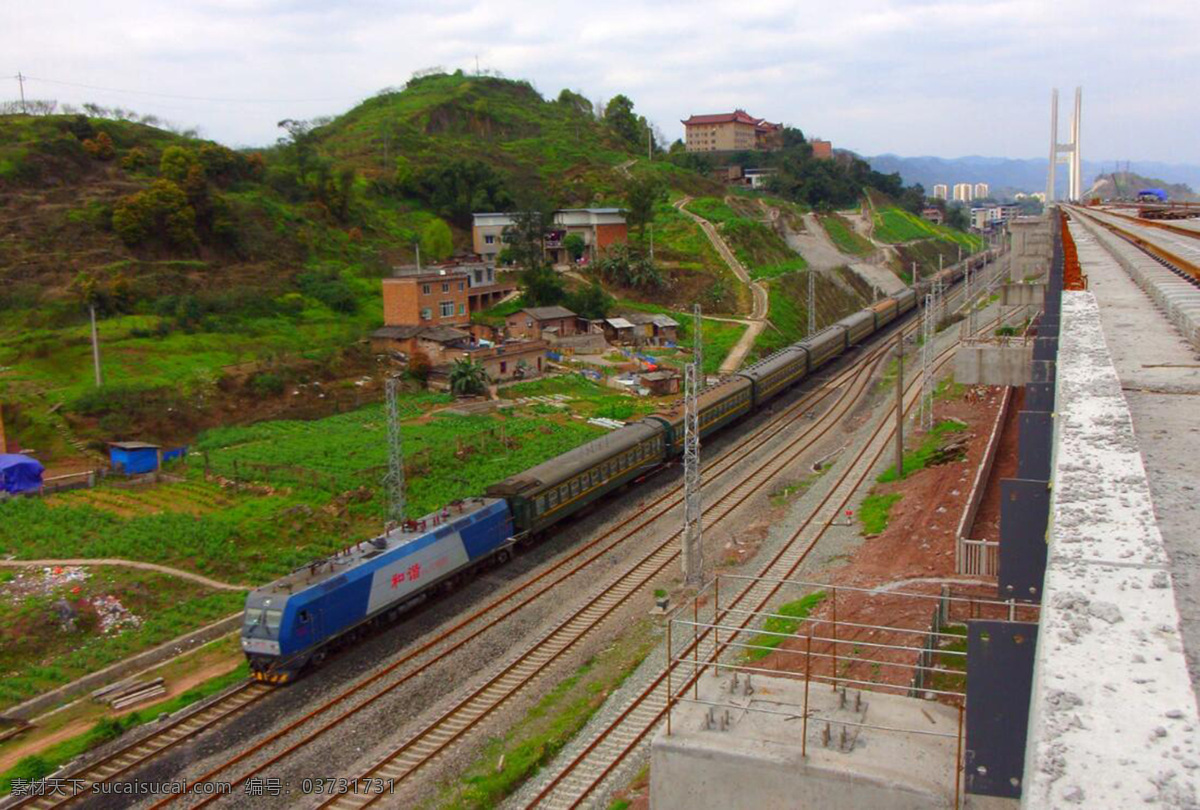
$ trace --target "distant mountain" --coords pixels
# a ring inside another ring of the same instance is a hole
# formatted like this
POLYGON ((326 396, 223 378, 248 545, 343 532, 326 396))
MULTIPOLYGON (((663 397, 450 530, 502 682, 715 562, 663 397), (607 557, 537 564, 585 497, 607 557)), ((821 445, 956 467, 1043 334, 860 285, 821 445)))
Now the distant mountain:
MULTIPOLYGON (((885 154, 866 158, 875 170, 886 173, 899 172, 906 184, 919 183, 929 192, 934 184, 943 183, 951 186, 959 182, 985 182, 990 185, 993 196, 1006 196, 1018 191, 1030 192, 1044 190, 1047 170, 1047 159, 1016 159, 972 156, 950 159, 929 156, 909 157, 885 154)), ((1200 165, 1170 164, 1152 161, 1129 161, 1128 171, 1143 176, 1161 178, 1168 184, 1180 183, 1200 188, 1200 165)), ((1083 163, 1084 187, 1089 187, 1101 173, 1114 171, 1116 161, 1090 161, 1085 159, 1083 163)), ((1066 166, 1060 166, 1058 174, 1059 192, 1066 192, 1066 166)), ((1125 161, 1121 161, 1121 170, 1126 171, 1125 161)))
POLYGON ((1150 188, 1163 189, 1172 201, 1195 201, 1200 198, 1189 185, 1180 183, 1167 183, 1161 179, 1123 172, 1100 174, 1086 192, 1085 197, 1097 196, 1102 198, 1131 197, 1140 190, 1150 188))

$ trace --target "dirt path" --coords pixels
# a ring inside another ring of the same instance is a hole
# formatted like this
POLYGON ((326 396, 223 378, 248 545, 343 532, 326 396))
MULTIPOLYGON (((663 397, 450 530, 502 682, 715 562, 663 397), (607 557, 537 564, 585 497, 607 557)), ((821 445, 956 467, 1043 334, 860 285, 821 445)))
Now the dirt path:
POLYGON ((766 289, 762 284, 752 279, 746 269, 736 257, 720 236, 715 227, 706 219, 687 210, 685 206, 693 198, 686 196, 675 202, 675 208, 698 224, 718 253, 736 276, 750 288, 752 296, 752 310, 749 316, 749 325, 742 337, 725 358, 719 369, 719 374, 728 374, 737 370, 753 346, 755 340, 765 327, 769 308, 769 301, 766 289))
POLYGON ((133 568, 152 571, 189 580, 214 589, 230 591, 240 591, 253 589, 253 585, 243 585, 220 582, 188 571, 157 564, 113 558, 72 558, 65 559, 0 560, 0 567, 10 568, 68 566, 113 566, 133 568))

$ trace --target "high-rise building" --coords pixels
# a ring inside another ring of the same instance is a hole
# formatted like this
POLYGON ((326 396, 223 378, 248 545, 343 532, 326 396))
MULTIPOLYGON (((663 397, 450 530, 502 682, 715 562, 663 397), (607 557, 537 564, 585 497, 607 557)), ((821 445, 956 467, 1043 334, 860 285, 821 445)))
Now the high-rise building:
POLYGON ((948 188, 947 184, 934 184, 932 191, 932 197, 935 199, 941 199, 945 200, 948 199, 948 188))
POLYGON ((973 193, 973 199, 981 199, 989 197, 989 183, 978 182, 974 184, 973 193))
POLYGON ((973 190, 972 184, 968 183, 956 183, 953 188, 953 200, 965 202, 970 202, 973 198, 972 194, 973 190))

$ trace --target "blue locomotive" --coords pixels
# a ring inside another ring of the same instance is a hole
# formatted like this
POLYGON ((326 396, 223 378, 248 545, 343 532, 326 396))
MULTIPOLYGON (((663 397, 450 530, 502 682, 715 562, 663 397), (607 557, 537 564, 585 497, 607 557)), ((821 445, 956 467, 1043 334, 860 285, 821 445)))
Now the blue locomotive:
POLYGON ((335 644, 348 638, 373 621, 392 618, 427 598, 432 592, 482 564, 505 561, 511 553, 514 531, 507 502, 491 498, 473 498, 453 504, 445 509, 295 571, 281 579, 251 592, 247 597, 241 643, 255 679, 284 684, 309 663, 318 663, 335 644))
MULTIPOLYGON (((539 535, 555 524, 679 456, 683 448, 683 404, 628 425, 488 487, 485 496, 470 499, 300 569, 248 595, 242 636, 243 649, 258 680, 286 683, 308 664, 319 662, 333 646, 351 640, 370 623, 394 617, 483 565, 508 560, 517 541, 539 535)), ((914 287, 859 311, 701 391, 698 404, 701 438, 742 418, 917 307, 919 298, 935 279, 926 279, 914 287)), ((943 270, 943 281, 949 284, 962 278, 961 266, 943 270)), ((969 259, 978 268, 991 259, 991 253, 969 259)))

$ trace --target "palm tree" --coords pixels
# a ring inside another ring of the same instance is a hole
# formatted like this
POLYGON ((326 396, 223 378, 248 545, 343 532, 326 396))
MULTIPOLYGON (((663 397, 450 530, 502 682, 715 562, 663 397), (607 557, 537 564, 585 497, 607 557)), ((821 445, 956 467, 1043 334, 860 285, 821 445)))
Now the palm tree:
POLYGON ((489 381, 486 371, 482 365, 468 358, 460 358, 454 362, 449 374, 450 385, 452 393, 458 396, 466 396, 486 393, 489 381))

